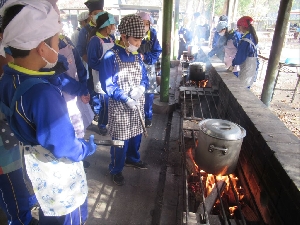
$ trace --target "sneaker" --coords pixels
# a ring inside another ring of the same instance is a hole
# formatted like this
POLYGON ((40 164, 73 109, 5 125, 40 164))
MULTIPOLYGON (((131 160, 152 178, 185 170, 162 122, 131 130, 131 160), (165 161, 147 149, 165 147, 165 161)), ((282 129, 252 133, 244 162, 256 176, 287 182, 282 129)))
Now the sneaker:
POLYGON ((31 222, 30 220, 29 225, 39 225, 39 220, 35 219, 37 218, 32 217, 31 222))
POLYGON ((92 119, 96 122, 98 122, 99 118, 99 114, 95 114, 94 119, 92 119))
POLYGON ((152 126, 152 121, 147 119, 145 121, 145 126, 148 128, 152 126))
POLYGON ((125 184, 125 182, 124 178, 121 171, 120 173, 116 174, 111 174, 112 181, 113 181, 116 185, 121 186, 125 184))
POLYGON ((104 127, 105 128, 99 128, 99 134, 105 136, 107 134, 108 130, 104 127))
POLYGON ((132 162, 125 161, 125 166, 130 167, 134 167, 140 169, 147 169, 147 164, 141 161, 134 163, 130 163, 132 162))

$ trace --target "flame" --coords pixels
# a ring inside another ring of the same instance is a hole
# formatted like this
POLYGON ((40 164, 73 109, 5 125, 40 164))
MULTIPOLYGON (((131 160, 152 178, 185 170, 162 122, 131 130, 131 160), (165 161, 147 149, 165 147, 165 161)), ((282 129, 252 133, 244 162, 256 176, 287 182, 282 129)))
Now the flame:
POLYGON ((231 216, 233 216, 235 211, 238 207, 236 206, 232 206, 234 207, 229 207, 229 211, 231 216))
POLYGON ((208 83, 208 82, 207 78, 206 80, 203 80, 199 83, 201 83, 200 86, 202 87, 206 87, 208 83))
MULTIPOLYGON (((194 160, 194 158, 192 152, 192 147, 187 150, 187 154, 190 158, 192 161, 194 165, 196 170, 199 171, 199 167, 198 166, 194 160)), ((193 173, 190 175, 195 175, 193 173)))

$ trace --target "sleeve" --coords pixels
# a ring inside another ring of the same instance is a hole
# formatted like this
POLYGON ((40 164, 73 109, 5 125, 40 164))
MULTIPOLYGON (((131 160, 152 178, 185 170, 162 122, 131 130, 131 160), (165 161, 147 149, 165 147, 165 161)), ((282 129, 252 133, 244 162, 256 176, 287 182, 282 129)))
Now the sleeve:
POLYGON ((76 46, 77 49, 79 53, 80 57, 81 57, 86 54, 87 38, 88 33, 85 27, 81 29, 78 36, 78 42, 76 46))
POLYGON ((111 51, 107 51, 104 56, 100 62, 100 68, 99 73, 101 74, 100 79, 101 84, 102 88, 106 93, 109 97, 117 101, 126 102, 128 99, 128 95, 121 89, 117 83, 118 79, 118 66, 115 60, 115 54, 111 51))
POLYGON ((146 90, 149 86, 149 80, 147 74, 147 70, 142 60, 140 55, 138 55, 140 63, 142 75, 142 77, 140 85, 144 86, 146 90))
POLYGON ((209 57, 211 57, 219 52, 223 50, 225 44, 227 39, 225 38, 227 37, 223 36, 221 37, 220 37, 217 43, 213 48, 208 54, 209 57))
POLYGON ((78 81, 64 73, 62 74, 60 74, 59 77, 61 84, 61 90, 71 95, 82 96, 82 95, 86 95, 89 93, 87 88, 87 84, 85 83, 78 82, 78 81))
POLYGON ((212 42, 212 47, 214 48, 217 44, 217 42, 220 36, 216 30, 214 33, 214 36, 212 42))
POLYGON ((153 38, 152 40, 153 42, 151 52, 145 52, 144 55, 144 62, 147 64, 151 65, 156 63, 159 58, 160 55, 162 51, 162 49, 160 45, 156 35, 152 32, 151 33, 151 37, 153 34, 153 38))
POLYGON ((88 65, 93 69, 99 71, 100 65, 101 57, 103 53, 103 47, 98 37, 92 37, 88 44, 87 52, 88 60, 88 65))
POLYGON ((250 43, 249 43, 245 41, 241 41, 239 44, 237 52, 235 56, 235 57, 232 62, 232 66, 240 65, 245 61, 248 56, 248 53, 250 49, 249 50, 250 46, 250 43))
POLYGON ((24 97, 27 95, 31 100, 27 100, 32 103, 28 106, 27 111, 28 115, 31 115, 31 121, 35 124, 36 136, 38 143, 45 148, 51 151, 56 158, 61 158, 65 157, 73 161, 80 161, 89 154, 89 148, 84 141, 76 138, 74 129, 72 124, 71 124, 66 104, 64 99, 61 95, 52 85, 46 84, 36 85, 27 92, 24 97), (41 93, 38 98, 36 97, 37 93, 41 93))

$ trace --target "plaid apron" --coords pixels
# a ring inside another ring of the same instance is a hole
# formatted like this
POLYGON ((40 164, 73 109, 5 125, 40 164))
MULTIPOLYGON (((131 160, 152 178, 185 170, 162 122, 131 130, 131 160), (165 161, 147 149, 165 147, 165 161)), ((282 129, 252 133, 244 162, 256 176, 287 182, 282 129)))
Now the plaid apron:
MULTIPOLYGON (((126 104, 109 98, 108 111, 108 121, 109 125, 108 130, 109 134, 114 138, 120 140, 127 140, 140 134, 143 132, 143 128, 137 110, 130 109, 126 104)), ((138 56, 135 54, 135 62, 122 62, 118 54, 118 51, 112 50, 116 56, 115 64, 116 62, 119 66, 119 71, 117 84, 119 85, 120 89, 124 90, 125 93, 129 93, 133 87, 140 85, 142 74, 138 56)), ((140 104, 139 108, 143 116, 144 114, 144 106, 145 100, 144 95, 139 99, 140 104)))

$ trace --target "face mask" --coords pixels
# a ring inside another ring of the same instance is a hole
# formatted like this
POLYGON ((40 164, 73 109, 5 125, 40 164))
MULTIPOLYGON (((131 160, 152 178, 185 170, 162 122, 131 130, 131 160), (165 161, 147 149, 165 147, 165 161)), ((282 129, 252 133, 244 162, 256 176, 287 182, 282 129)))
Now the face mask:
POLYGON ((125 48, 129 51, 127 52, 136 52, 137 51, 139 47, 137 47, 129 43, 131 42, 127 41, 129 45, 129 46, 125 48))
MULTIPOLYGON (((48 69, 52 68, 57 64, 58 58, 58 57, 57 57, 55 62, 53 63, 51 63, 48 61, 43 57, 41 58, 46 62, 46 66, 42 67, 48 69)), ((46 43, 45 43, 49 49, 50 48, 53 52, 55 52, 57 56, 58 56, 58 52, 57 52, 51 47, 46 43)))
POLYGON ((110 33, 110 35, 114 35, 115 34, 115 30, 111 30, 110 33))
POLYGON ((225 35, 225 31, 223 31, 219 33, 220 36, 224 36, 225 35))
POLYGON ((95 16, 97 15, 93 16, 92 21, 95 25, 96 24, 97 16, 95 16))

